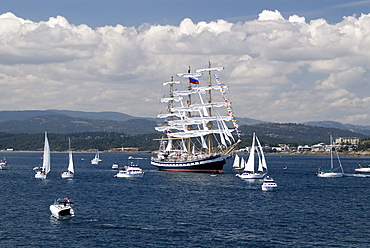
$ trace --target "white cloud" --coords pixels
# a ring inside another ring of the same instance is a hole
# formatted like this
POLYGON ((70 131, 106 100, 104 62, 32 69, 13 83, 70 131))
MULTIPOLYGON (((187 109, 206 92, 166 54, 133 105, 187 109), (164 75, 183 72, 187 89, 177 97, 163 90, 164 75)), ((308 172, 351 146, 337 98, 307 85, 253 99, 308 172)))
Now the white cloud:
POLYGON ((154 116, 163 109, 158 100, 165 93, 160 83, 167 81, 177 73, 187 71, 189 64, 194 69, 205 67, 210 60, 215 66, 225 66, 225 72, 221 74, 221 80, 230 85, 229 96, 237 116, 280 122, 301 122, 313 120, 330 120, 370 125, 368 110, 370 106, 369 96, 370 88, 370 15, 364 14, 357 18, 353 16, 343 18, 342 22, 330 25, 323 19, 312 20, 308 24, 303 17, 293 15, 286 19, 277 11, 264 10, 257 19, 241 23, 232 23, 222 20, 195 23, 190 19, 184 19, 179 26, 144 25, 138 28, 121 26, 106 26, 93 29, 85 25, 72 25, 63 16, 51 17, 48 21, 34 22, 20 18, 11 13, 0 14, 0 86, 2 94, 1 110, 46 109, 64 109, 88 111, 117 111, 136 116, 154 116))

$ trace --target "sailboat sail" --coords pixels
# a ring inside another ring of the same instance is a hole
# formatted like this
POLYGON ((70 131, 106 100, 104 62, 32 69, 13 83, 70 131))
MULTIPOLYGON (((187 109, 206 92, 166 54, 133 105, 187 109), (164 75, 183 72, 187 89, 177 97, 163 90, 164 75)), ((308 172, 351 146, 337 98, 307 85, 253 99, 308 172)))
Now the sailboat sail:
POLYGON ((258 145, 258 149, 261 157, 260 160, 259 166, 258 169, 259 172, 266 171, 267 169, 267 165, 263 150, 263 149, 259 140, 257 136, 256 135, 256 140, 258 145))
POLYGON ((250 172, 254 172, 255 170, 255 134, 253 134, 252 146, 251 147, 248 159, 246 164, 244 170, 250 172))
POLYGON ((42 167, 45 174, 48 174, 50 171, 50 148, 47 136, 47 132, 45 132, 45 141, 44 148, 43 161, 43 165, 42 167))
POLYGON ((233 166, 234 169, 239 169, 240 167, 240 157, 236 154, 234 159, 233 166))
POLYGON ((69 160, 68 171, 72 172, 73 174, 74 172, 74 166, 73 162, 72 151, 69 151, 69 160))

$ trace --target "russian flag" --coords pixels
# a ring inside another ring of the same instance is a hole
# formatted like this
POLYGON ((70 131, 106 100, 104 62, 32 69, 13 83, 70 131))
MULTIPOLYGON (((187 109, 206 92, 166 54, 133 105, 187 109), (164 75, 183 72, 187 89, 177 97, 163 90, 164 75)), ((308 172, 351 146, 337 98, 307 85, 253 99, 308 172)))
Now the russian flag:
POLYGON ((195 78, 189 77, 189 82, 193 84, 199 84, 199 80, 195 78))

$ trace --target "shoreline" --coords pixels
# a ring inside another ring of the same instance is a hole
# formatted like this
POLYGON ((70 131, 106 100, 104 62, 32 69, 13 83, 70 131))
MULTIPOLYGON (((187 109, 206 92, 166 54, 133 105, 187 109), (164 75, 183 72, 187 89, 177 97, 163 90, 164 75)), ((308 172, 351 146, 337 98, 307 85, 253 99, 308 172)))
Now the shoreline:
MULTIPOLYGON (((266 155, 330 155, 330 152, 322 151, 305 151, 301 152, 293 151, 284 151, 282 152, 265 152, 266 155)), ((350 151, 340 152, 337 154, 341 156, 360 157, 365 157, 370 156, 370 150, 368 151, 350 151)), ((112 153, 133 154, 155 154, 158 152, 156 151, 124 151, 110 150, 107 150, 103 151, 98 151, 101 153, 112 153)), ((44 151, 42 150, 37 150, 33 151, 27 150, 14 150, 10 151, 6 150, 0 150, 0 153, 18 153, 16 152, 25 153, 41 153, 44 151)), ((96 153, 96 150, 79 150, 77 151, 71 151, 74 153, 96 153)), ((50 151, 53 153, 68 153, 69 151, 67 150, 65 151, 50 151)), ((238 154, 247 155, 250 153, 244 152, 237 152, 234 154, 238 154)))

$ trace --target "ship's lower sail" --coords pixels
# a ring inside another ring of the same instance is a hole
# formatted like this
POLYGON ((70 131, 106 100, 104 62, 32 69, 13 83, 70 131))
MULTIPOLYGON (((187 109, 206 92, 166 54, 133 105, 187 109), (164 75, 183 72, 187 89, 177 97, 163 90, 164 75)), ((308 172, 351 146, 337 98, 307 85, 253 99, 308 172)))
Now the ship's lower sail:
POLYGON ((226 159, 230 157, 230 155, 216 155, 205 158, 187 161, 175 161, 177 160, 170 161, 162 159, 152 158, 151 163, 152 165, 156 166, 159 170, 166 171, 189 172, 212 173, 222 173, 224 164, 226 163, 226 159))

